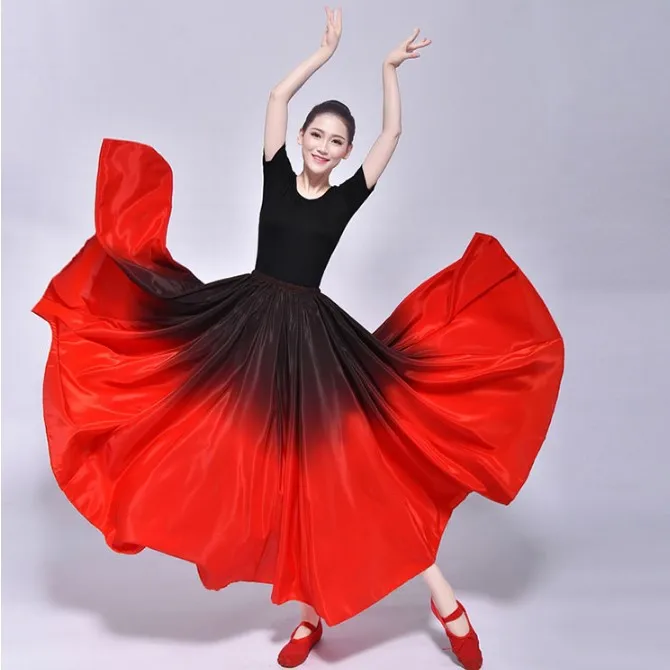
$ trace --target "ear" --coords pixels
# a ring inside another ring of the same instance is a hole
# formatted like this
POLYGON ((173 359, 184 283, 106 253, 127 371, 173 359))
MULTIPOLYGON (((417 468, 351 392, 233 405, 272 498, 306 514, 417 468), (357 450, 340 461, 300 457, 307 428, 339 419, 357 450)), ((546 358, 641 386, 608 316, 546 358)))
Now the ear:
POLYGON ((302 146, 304 135, 304 130, 300 130, 297 137, 297 141, 300 146, 302 146))
POLYGON ((343 160, 344 160, 348 159, 353 149, 353 144, 349 144, 347 151, 343 158, 343 160))

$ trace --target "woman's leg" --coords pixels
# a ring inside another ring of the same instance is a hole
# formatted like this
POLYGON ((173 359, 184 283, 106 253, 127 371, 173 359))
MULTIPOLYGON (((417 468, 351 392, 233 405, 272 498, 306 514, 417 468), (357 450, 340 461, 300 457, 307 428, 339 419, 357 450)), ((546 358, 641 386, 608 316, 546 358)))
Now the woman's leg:
MULTIPOLYGON (((319 620, 319 617, 315 610, 310 606, 300 602, 300 621, 306 621, 316 626, 319 620)), ((299 639, 308 635, 313 631, 304 626, 300 626, 293 639, 299 639)))
MULTIPOLYGON (((438 610, 444 618, 456 610, 457 604, 452 587, 446 580, 437 565, 435 563, 422 574, 431 592, 432 597, 438 610)), ((449 630, 456 635, 461 636, 466 635, 470 627, 464 614, 457 619, 446 624, 449 630)))

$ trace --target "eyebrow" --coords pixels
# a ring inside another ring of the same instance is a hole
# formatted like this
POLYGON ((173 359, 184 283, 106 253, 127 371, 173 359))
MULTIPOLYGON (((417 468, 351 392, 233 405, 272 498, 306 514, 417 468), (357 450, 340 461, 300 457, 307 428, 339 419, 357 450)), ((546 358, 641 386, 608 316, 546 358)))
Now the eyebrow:
MULTIPOLYGON (((325 132, 323 129, 316 127, 312 127, 312 130, 315 130, 325 134, 325 132)), ((334 134, 333 137, 335 137, 339 138, 343 140, 346 140, 346 138, 340 135, 334 134)))

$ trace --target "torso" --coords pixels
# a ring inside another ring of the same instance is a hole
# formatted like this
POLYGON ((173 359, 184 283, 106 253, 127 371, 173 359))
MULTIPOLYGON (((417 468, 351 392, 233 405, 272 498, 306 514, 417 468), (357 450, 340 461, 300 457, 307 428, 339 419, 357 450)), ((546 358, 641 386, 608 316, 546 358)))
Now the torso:
POLYGON ((264 161, 264 175, 263 198, 259 220, 259 234, 256 270, 284 281, 305 286, 318 287, 330 259, 349 220, 371 191, 367 189, 361 169, 353 176, 338 186, 331 186, 320 196, 313 198, 306 197, 300 193, 296 176, 291 167, 283 146, 270 161, 264 161))

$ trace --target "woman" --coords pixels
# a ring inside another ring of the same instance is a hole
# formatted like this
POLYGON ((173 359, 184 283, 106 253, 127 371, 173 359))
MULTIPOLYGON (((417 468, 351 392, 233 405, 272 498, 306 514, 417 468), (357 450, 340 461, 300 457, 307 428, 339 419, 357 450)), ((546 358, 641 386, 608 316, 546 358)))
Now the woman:
POLYGON ((420 573, 430 587, 432 611, 444 627, 456 655, 467 669, 482 667, 476 632, 435 563, 441 536, 453 510, 473 491, 506 505, 516 496, 527 477, 549 427, 563 370, 563 344, 552 317, 528 280, 493 237, 477 234, 460 260, 430 278, 406 297, 374 334, 367 331, 318 289, 324 270, 348 222, 373 191, 398 142, 402 126, 396 68, 431 42, 417 41, 418 29, 385 59, 383 67, 384 113, 381 133, 356 173, 338 186, 330 186, 331 171, 351 154, 356 124, 345 106, 332 100, 313 109, 298 135, 304 166, 296 177, 286 154, 287 104, 308 78, 334 55, 341 35, 341 13, 327 10, 327 25, 320 49, 273 89, 267 108, 263 162, 264 179, 256 266, 252 272, 204 284, 172 258, 165 244, 173 190, 171 168, 151 146, 106 139, 101 149, 96 196, 96 234, 52 281, 34 311, 50 323, 54 335, 45 375, 44 410, 52 466, 59 485, 77 509, 104 534, 108 545, 117 552, 136 553, 147 547, 193 562, 205 587, 218 590, 237 580, 272 584, 272 602, 300 601, 303 615, 277 661, 286 668, 301 664, 322 635, 322 620, 333 626, 357 614, 420 573))

